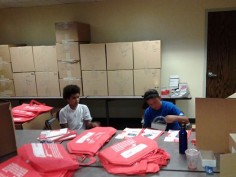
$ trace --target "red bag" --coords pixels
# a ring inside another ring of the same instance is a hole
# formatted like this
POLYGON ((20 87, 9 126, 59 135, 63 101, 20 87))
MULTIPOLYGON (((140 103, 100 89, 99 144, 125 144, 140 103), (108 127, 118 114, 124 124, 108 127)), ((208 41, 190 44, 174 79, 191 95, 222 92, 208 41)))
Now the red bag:
POLYGON ((35 100, 31 100, 29 104, 23 103, 22 105, 14 107, 13 110, 15 109, 18 110, 22 110, 31 112, 38 113, 38 114, 50 111, 54 108, 53 107, 47 106, 46 105, 35 100))
POLYGON ((116 133, 116 129, 115 129, 111 127, 96 127, 89 130, 87 130, 83 132, 74 139, 67 143, 68 152, 82 156, 83 161, 86 157, 88 157, 92 160, 91 162, 87 164, 82 164, 82 163, 79 165, 89 165, 95 162, 97 160, 91 157, 95 156, 98 151, 105 143, 109 141, 112 136, 116 133))
POLYGON ((49 172, 61 171, 66 170, 74 170, 78 169, 79 165, 77 161, 73 160, 71 156, 69 155, 61 144, 56 144, 52 143, 48 144, 34 143, 30 143, 32 144, 26 144, 22 146, 18 149, 18 154, 25 160, 29 161, 29 164, 36 170, 42 173, 49 172))
POLYGON ((148 138, 140 136, 136 136, 138 137, 131 138, 115 144, 98 153, 98 158, 99 156, 100 161, 104 167, 109 173, 118 174, 134 175, 138 174, 153 173, 159 171, 161 166, 167 165, 168 161, 170 158, 169 154, 163 150, 158 148, 158 146, 156 142, 148 138))
POLYGON ((41 175, 37 172, 28 164, 18 156, 16 156, 0 164, 0 176, 3 177, 14 177, 18 176, 25 177, 41 177, 41 175))
POLYGON ((50 111, 54 108, 47 106, 34 100, 31 100, 30 104, 25 104, 25 103, 19 106, 17 106, 12 109, 12 113, 14 122, 21 123, 29 121, 33 119, 39 115, 39 114, 50 111))

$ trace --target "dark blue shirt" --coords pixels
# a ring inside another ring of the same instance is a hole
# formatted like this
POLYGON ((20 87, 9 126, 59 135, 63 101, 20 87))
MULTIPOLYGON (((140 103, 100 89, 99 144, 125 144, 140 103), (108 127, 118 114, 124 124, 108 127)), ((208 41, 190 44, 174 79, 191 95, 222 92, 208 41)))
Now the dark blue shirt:
MULTIPOLYGON (((170 102, 165 101, 161 101, 162 103, 162 105, 160 109, 159 110, 155 110, 150 107, 149 107, 145 110, 144 117, 144 126, 147 127, 151 127, 151 124, 154 118, 160 116, 166 117, 168 115, 175 115, 180 116, 184 115, 177 106, 170 102)), ((180 128, 180 126, 178 122, 176 121, 172 123, 167 123, 166 130, 167 132, 169 129, 174 130, 179 130, 180 128)))

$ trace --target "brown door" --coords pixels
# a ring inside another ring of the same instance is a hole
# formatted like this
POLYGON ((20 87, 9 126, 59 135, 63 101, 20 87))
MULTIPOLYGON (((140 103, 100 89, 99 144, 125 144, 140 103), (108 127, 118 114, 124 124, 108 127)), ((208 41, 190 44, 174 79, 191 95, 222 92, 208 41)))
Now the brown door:
POLYGON ((208 19, 207 42, 207 63, 206 84, 206 97, 211 98, 225 98, 231 95, 236 92, 236 11, 226 11, 222 12, 208 12, 208 19))

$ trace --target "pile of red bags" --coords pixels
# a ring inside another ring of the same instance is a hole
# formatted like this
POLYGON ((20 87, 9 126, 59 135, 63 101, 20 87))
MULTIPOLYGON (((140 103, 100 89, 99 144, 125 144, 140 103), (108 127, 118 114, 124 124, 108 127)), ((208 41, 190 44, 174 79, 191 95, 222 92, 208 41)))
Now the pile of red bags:
POLYGON ((156 142, 148 138, 140 136, 136 136, 136 137, 124 140, 124 141, 115 144, 109 147, 98 153, 98 158, 99 156, 100 161, 104 167, 109 173, 116 174, 135 175, 139 174, 140 175, 148 173, 155 173, 159 171, 161 167, 167 165, 170 158, 170 155, 165 151, 159 148, 156 142))
POLYGON ((30 100, 32 101, 28 104, 25 103, 19 106, 12 108, 12 114, 14 122, 19 123, 21 123, 29 121, 33 119, 38 116, 38 115, 42 113, 51 111, 53 108, 54 107, 46 106, 45 104, 38 102, 34 100, 30 100))

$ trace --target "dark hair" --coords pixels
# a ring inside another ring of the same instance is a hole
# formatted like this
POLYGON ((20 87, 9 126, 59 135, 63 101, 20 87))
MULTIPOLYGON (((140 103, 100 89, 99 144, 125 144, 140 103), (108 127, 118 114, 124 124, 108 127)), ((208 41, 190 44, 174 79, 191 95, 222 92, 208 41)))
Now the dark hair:
POLYGON ((68 86, 64 87, 63 92, 63 97, 64 99, 68 99, 73 95, 79 93, 80 95, 80 88, 76 85, 66 85, 68 86))
POLYGON ((143 97, 145 101, 146 101, 152 98, 156 98, 159 97, 159 94, 157 90, 153 89, 150 89, 144 93, 143 97))

